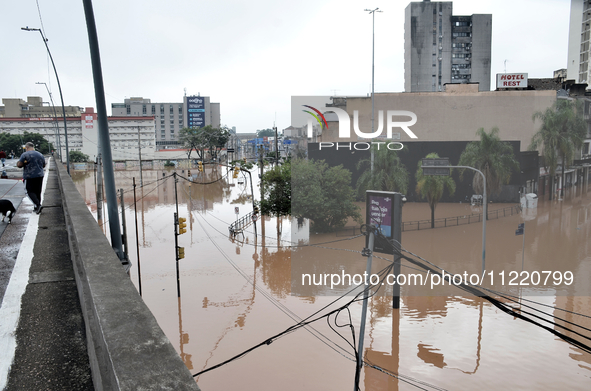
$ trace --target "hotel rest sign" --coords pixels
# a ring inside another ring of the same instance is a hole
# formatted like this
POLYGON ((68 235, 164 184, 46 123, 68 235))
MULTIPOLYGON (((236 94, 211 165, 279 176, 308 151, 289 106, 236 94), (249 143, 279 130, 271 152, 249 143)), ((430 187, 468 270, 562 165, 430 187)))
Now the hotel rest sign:
POLYGON ((526 73, 513 73, 509 74, 503 73, 505 74, 497 74, 497 88, 527 88, 528 74, 526 73))

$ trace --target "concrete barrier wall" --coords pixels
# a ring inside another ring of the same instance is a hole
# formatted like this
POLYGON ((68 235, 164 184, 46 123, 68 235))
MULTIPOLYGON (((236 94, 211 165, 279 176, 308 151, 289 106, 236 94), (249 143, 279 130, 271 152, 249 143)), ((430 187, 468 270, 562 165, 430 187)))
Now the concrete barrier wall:
POLYGON ((95 390, 200 390, 188 370, 136 290, 110 245, 63 166, 57 163, 64 210, 77 286, 86 328, 88 353, 90 360, 95 390))

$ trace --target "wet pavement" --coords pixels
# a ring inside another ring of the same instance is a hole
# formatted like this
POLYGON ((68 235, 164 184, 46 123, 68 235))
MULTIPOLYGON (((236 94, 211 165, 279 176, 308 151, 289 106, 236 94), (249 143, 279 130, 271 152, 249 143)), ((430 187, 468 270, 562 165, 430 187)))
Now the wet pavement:
MULTIPOLYGON (((143 171, 144 188, 137 187, 134 206, 132 177, 139 183, 139 172, 115 171, 117 187, 124 188, 132 281, 139 287, 138 268, 140 264, 143 297, 192 374, 221 362, 261 342, 331 303, 345 288, 315 287, 307 294, 292 294, 301 270, 297 259, 310 259, 319 271, 364 273, 366 259, 358 253, 364 247, 364 238, 333 242, 345 238, 330 234, 314 234, 299 229, 294 221, 266 218, 257 222, 257 237, 252 226, 237 240, 228 235, 228 226, 236 219, 235 207, 239 207, 239 217, 251 211, 249 182, 225 177, 226 169, 209 170, 201 177, 193 173, 193 180, 214 184, 202 185, 179 179, 177 190, 179 216, 187 218, 187 233, 179 237, 179 245, 185 248, 186 258, 179 261, 181 298, 177 297, 174 239, 175 187, 172 171, 143 171), (318 247, 290 248, 292 237, 313 243, 334 242, 318 247)), ((454 288, 403 287, 400 311, 391 309, 390 291, 370 299, 365 339, 365 360, 381 370, 366 366, 362 372, 361 388, 367 390, 460 389, 588 390, 591 386, 591 355, 541 328, 504 313, 489 302, 454 288)), ((505 292, 518 296, 517 310, 525 309, 526 304, 591 330, 591 298, 588 292, 591 260, 591 193, 572 188, 561 202, 540 199, 537 210, 491 220, 487 224, 487 271, 499 272, 572 271, 575 284, 505 286, 505 292), (519 223, 525 223, 525 237, 514 235, 519 223)), ((337 328, 333 318, 330 324, 341 333, 335 333, 325 320, 314 323, 312 328, 298 330, 252 352, 242 358, 198 377, 200 387, 207 390, 300 390, 352 389, 355 370, 351 335, 350 327, 337 328)), ((403 232, 402 247, 454 273, 481 273, 482 224, 476 223, 462 226, 403 232)), ((94 173, 74 172, 72 176, 92 212, 97 216, 94 173)), ((403 221, 429 219, 429 209, 426 203, 409 203, 403 207, 403 221)), ((436 218, 479 212, 467 204, 438 204, 436 218)), ((559 320, 544 325, 588 343, 589 330, 575 328, 583 337, 560 328, 569 324, 559 320)), ((361 302, 351 304, 351 323, 359 330, 361 302)), ((388 264, 387 260, 373 259, 375 272, 388 264)), ((346 311, 339 315, 337 325, 350 323, 346 311)), ((414 266, 404 260, 402 271, 410 272, 414 266)), ((510 205, 491 205, 492 210, 510 205)), ((259 195, 255 178, 255 200, 259 195)))
POLYGON ((93 389, 86 343, 85 329, 70 257, 68 238, 61 202, 61 194, 55 167, 46 171, 47 181, 44 185, 42 204, 44 208, 40 215, 33 214, 33 206, 29 198, 22 198, 23 193, 17 193, 23 183, 12 180, 0 183, 0 191, 7 185, 10 189, 7 194, 15 198, 21 198, 15 217, 0 238, 2 266, 2 299, 0 333, 0 345, 3 351, 0 369, 0 388, 6 384, 5 390, 88 390, 93 389))

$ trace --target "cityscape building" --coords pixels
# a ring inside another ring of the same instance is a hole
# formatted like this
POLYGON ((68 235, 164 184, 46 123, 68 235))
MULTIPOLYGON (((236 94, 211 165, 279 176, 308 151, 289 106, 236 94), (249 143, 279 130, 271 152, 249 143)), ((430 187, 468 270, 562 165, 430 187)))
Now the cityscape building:
POLYGON ((163 149, 177 148, 181 145, 178 140, 180 130, 185 127, 200 127, 210 125, 216 127, 220 127, 220 103, 210 103, 210 97, 204 96, 184 96, 182 102, 172 103, 152 103, 150 99, 146 99, 142 97, 133 97, 124 100, 124 103, 112 103, 112 117, 154 117, 155 121, 155 130, 156 150, 163 149))
POLYGON ((479 83, 479 91, 489 91, 491 76, 491 58, 492 14, 475 14, 468 16, 453 16, 453 2, 438 2, 424 1, 422 2, 412 2, 405 8, 404 57, 405 92, 428 92, 443 91, 443 85, 450 83, 479 83))

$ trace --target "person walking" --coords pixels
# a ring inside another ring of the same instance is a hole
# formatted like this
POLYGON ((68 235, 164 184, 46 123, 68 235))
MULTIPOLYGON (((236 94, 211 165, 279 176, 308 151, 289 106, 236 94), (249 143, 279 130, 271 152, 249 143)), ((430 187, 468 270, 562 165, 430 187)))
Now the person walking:
POLYGON ((27 194, 35 206, 34 211, 39 215, 44 207, 41 204, 41 195, 43 180, 45 163, 45 159, 42 154, 35 150, 34 144, 28 141, 25 145, 26 152, 22 153, 16 167, 23 168, 23 181, 24 179, 27 194))
POLYGON ((2 167, 5 167, 6 154, 4 150, 0 150, 0 159, 2 163, 2 167))

